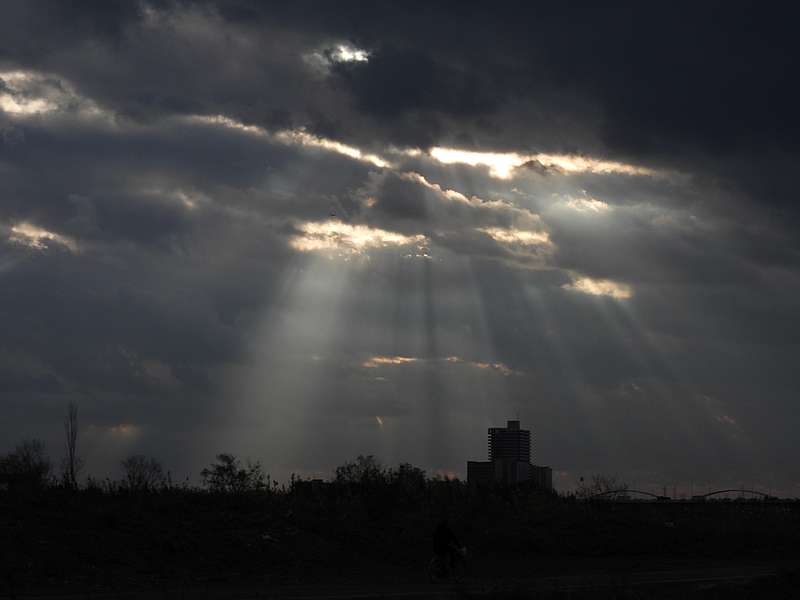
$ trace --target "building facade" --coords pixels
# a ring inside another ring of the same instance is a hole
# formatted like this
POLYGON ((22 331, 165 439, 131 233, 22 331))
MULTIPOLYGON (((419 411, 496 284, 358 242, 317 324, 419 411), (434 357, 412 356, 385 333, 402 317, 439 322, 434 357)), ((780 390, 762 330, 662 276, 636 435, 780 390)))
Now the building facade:
POLYGON ((507 428, 489 428, 488 432, 489 450, 489 460, 492 461, 498 460, 530 462, 531 452, 530 431, 521 429, 519 421, 516 420, 512 421, 507 421, 507 428))
POLYGON ((530 431, 521 429, 519 420, 508 421, 506 428, 488 428, 488 445, 489 461, 468 461, 467 466, 467 477, 469 485, 490 485, 495 484, 514 485, 530 481, 537 486, 548 491, 552 491, 552 468, 544 466, 538 466, 531 463, 531 440, 530 431))

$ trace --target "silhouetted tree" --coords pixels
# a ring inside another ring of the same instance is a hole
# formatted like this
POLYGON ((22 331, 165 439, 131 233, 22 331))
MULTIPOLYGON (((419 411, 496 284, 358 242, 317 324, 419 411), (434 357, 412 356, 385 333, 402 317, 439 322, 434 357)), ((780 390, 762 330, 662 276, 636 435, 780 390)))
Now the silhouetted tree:
POLYGON ((346 463, 336 468, 335 473, 335 480, 338 483, 353 484, 375 484, 385 482, 386 478, 386 474, 378 460, 372 455, 359 455, 355 461, 346 463))
POLYGON ((167 480, 162 466, 158 460, 151 457, 149 458, 143 455, 132 455, 121 461, 124 477, 124 485, 131 491, 139 492, 144 491, 150 491, 164 486, 167 480))
POLYGON ((77 487, 77 478, 79 473, 83 466, 83 462, 77 453, 78 425, 78 405, 74 402, 70 402, 68 406, 67 416, 65 420, 64 425, 66 440, 66 454, 62 466, 62 479, 65 485, 73 489, 77 487))
POLYGON ((35 439, 21 441, 14 451, 0 458, 0 473, 9 483, 14 482, 22 483, 29 486, 38 488, 46 485, 51 469, 51 464, 46 454, 43 442, 35 439))
POLYGON ((234 455, 225 453, 216 455, 216 462, 201 471, 204 486, 213 492, 222 493, 240 493, 267 490, 267 479, 259 462, 248 462, 244 467, 234 455))
POLYGON ((425 492, 426 480, 425 471, 408 463, 401 463, 397 468, 390 471, 390 477, 393 484, 399 488, 407 496, 421 495, 425 492))

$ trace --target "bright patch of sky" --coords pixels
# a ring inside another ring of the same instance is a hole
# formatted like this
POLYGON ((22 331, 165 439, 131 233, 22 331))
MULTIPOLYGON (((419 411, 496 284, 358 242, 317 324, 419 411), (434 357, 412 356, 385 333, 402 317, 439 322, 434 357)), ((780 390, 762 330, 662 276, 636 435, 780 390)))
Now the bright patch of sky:
POLYGON ((402 234, 360 224, 353 225, 337 220, 328 220, 321 222, 304 222, 297 227, 299 233, 290 240, 290 244, 294 249, 304 252, 335 252, 341 254, 362 254, 372 248, 399 247, 413 244, 422 245, 427 239, 422 235, 407 236, 402 234))
POLYGON ((610 208, 608 204, 602 201, 592 198, 573 198, 567 201, 567 205, 574 210, 581 212, 594 213, 601 213, 609 210, 610 208))
POLYGON ((458 356, 448 356, 443 359, 439 358, 428 359, 424 358, 408 356, 396 356, 376 355, 370 357, 361 363, 362 368, 376 368, 382 366, 401 366, 419 363, 425 364, 446 363, 453 365, 462 365, 481 370, 492 371, 504 376, 508 376, 520 373, 513 370, 504 363, 497 361, 493 362, 483 361, 471 361, 458 356))
POLYGON ((331 59, 336 62, 366 62, 369 58, 369 54, 366 50, 357 48, 347 44, 340 44, 330 51, 331 59))
POLYGON ((275 132, 271 132, 257 125, 249 125, 223 115, 194 115, 187 119, 192 122, 222 126, 249 134, 270 139, 284 144, 324 150, 340 154, 356 160, 370 163, 380 168, 391 167, 390 163, 379 156, 365 152, 353 146, 336 141, 314 135, 302 129, 282 130, 275 132))
POLYGON ((290 144, 318 148, 341 154, 357 160, 371 163, 376 166, 383 168, 392 166, 389 162, 374 154, 364 152, 357 148, 337 141, 319 137, 302 130, 284 130, 275 134, 275 139, 290 144))
POLYGON ((551 242, 547 233, 543 231, 531 231, 516 229, 505 229, 497 227, 487 227, 485 228, 478 228, 478 230, 488 235, 496 241, 506 244, 515 244, 527 246, 532 245, 549 245, 551 242))
POLYGON ((77 251, 77 245, 73 239, 47 230, 26 222, 15 224, 11 229, 11 234, 9 238, 12 242, 26 246, 35 250, 46 250, 51 243, 56 243, 64 246, 73 251, 77 251))
POLYGON ((369 358, 362 363, 362 367, 367 368, 375 368, 382 365, 402 365, 417 362, 419 359, 415 357, 399 356, 387 356, 377 355, 369 358))
POLYGON ((592 295, 605 296, 620 300, 631 298, 633 294, 631 287, 626 284, 606 279, 595 279, 584 276, 578 276, 571 283, 561 286, 565 289, 592 295))
POLYGON ((515 169, 531 162, 536 162, 547 168, 553 168, 566 173, 582 173, 617 174, 644 176, 652 176, 658 174, 653 169, 617 162, 576 155, 538 154, 524 155, 516 153, 482 152, 470 151, 452 148, 435 147, 430 150, 430 156, 441 163, 448 164, 466 164, 472 166, 487 166, 491 176, 501 179, 508 179, 512 177, 515 169))
POLYGON ((367 50, 356 47, 348 43, 341 43, 332 47, 328 47, 311 51, 302 55, 303 61, 314 71, 324 77, 329 76, 332 65, 343 63, 362 63, 368 61, 370 54, 367 50))
POLYGON ((74 112, 97 116, 103 113, 94 102, 78 95, 68 82, 34 71, 17 71, 0 71, 0 110, 13 117, 23 118, 46 114, 68 109, 74 112))

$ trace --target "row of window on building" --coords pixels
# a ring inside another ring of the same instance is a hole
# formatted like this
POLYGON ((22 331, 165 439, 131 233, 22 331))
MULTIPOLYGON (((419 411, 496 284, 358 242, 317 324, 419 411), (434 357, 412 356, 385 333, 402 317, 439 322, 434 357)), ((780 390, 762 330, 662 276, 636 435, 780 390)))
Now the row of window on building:
POLYGON ((508 421, 506 428, 488 428, 488 461, 467 461, 467 477, 469 485, 490 485, 494 484, 513 485, 530 482, 547 491, 552 491, 552 468, 531 463, 531 451, 530 430, 521 429, 519 420, 508 421))

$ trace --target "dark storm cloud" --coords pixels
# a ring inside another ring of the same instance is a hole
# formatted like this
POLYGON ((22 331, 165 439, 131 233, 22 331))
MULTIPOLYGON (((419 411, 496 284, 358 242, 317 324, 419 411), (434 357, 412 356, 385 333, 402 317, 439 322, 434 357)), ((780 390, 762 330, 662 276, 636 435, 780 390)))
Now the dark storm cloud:
POLYGON ((32 219, 43 226, 54 225, 58 231, 89 239, 101 238, 150 240, 186 232, 209 222, 230 219, 232 211, 260 211, 269 200, 271 213, 313 218, 326 215, 332 198, 338 194, 346 201, 344 191, 363 182, 368 169, 350 160, 324 154, 318 157, 314 169, 326 177, 306 177, 310 164, 297 149, 218 126, 166 121, 155 127, 126 126, 123 122, 111 130, 102 123, 68 124, 56 123, 14 125, 19 138, 0 147, 5 176, 0 184, 6 199, 0 207, 0 214, 7 219, 32 219), (185 202, 196 202, 196 210, 187 210, 185 202), (35 176, 47 164, 47 177, 35 176), (298 203, 293 196, 300 195, 304 200, 298 203))
MULTIPOLYGON (((612 7, 579 3, 552 4, 510 3, 497 6, 480 3, 405 5, 387 2, 370 5, 338 3, 335 8, 293 2, 291 8, 238 3, 238 11, 250 20, 281 21, 302 29, 339 35, 373 51, 374 62, 342 66, 340 80, 367 114, 380 114, 382 123, 367 122, 373 136, 376 129, 398 142, 411 143, 408 132, 417 132, 419 145, 440 142, 422 129, 428 127, 440 138, 506 148, 547 147, 564 151, 599 150, 610 155, 698 170, 737 182, 763 202, 793 205, 793 186, 784 169, 770 163, 784 164, 797 150, 800 128, 797 111, 800 89, 793 75, 798 65, 796 13, 790 6, 766 12, 756 3, 706 3, 700 6, 618 4, 612 7), (755 179, 763 189, 753 189, 755 179)), ((222 9, 223 15, 238 12, 222 9)))
POLYGON ((491 81, 479 81, 471 70, 459 70, 437 63, 433 57, 418 50, 408 49, 399 50, 387 47, 375 51, 368 61, 340 64, 334 70, 334 76, 341 78, 343 84, 357 99, 359 108, 367 113, 381 118, 401 116, 410 112, 425 111, 439 112, 457 117, 471 117, 487 113, 496 108, 500 100, 491 93, 491 81))
MULTIPOLYGON (((66 400, 79 398, 88 421, 113 438, 134 427, 140 444, 189 470, 219 449, 274 456, 297 450, 297 462, 279 468, 317 470, 369 449, 445 469, 482 455, 486 419, 501 422, 512 410, 541 426, 542 456, 567 470, 610 469, 649 472, 656 463, 678 480, 699 471, 761 470, 792 450, 784 439, 797 424, 792 360, 800 336, 796 191, 798 122, 797 51, 793 15, 742 3, 694 6, 497 3, 266 3, 242 2, 6 2, 0 20, 0 206, 0 390, 3 405, 19 416, 3 424, 4 436, 54 421, 66 400), (527 158, 503 180, 489 165, 443 164, 424 152, 434 146, 493 152, 575 154, 651 168, 649 172, 570 170, 527 158), (302 426, 324 428, 313 448, 302 448, 291 434, 302 426), (425 432, 418 448, 403 446, 404 427, 425 432), (188 437, 198 446, 182 460, 170 446, 188 437), (304 226, 333 218, 327 233, 310 234, 304 226), (364 367, 376 355, 415 360, 364 367), (270 440, 254 424, 276 430, 270 440)), ((783 461, 786 482, 797 474, 783 461)))
MULTIPOLYGON (((13 4, 9 9, 33 28, 24 40, 7 18, 9 55, 29 45, 25 57, 31 67, 56 68, 93 96, 135 116, 163 112, 221 112, 264 125, 304 124, 364 142, 378 134, 387 142, 427 145, 445 139, 476 142, 482 138, 505 148, 547 147, 560 150, 601 150, 609 154, 671 164, 704 163, 714 175, 736 176, 715 158, 720 153, 734 158, 795 151, 798 126, 796 110, 798 90, 791 77, 797 56, 790 15, 765 14, 751 4, 707 4, 687 12, 675 7, 631 5, 608 7, 568 4, 555 7, 513 3, 500 7, 471 3, 400 6, 395 3, 337 3, 336 7, 314 4, 204 3, 102 3, 94 9, 46 11, 34 3, 13 4), (330 47, 336 41, 350 41, 372 52, 372 61, 334 65, 324 84, 311 75, 301 56, 330 47), (160 56, 170 55, 169 75, 157 67, 160 56), (205 64, 205 77, 197 79, 194 68, 205 64), (29 39, 54 41, 34 48, 29 39)), ((739 173, 746 183, 762 170, 739 173)))
MULTIPOLYGON (((190 2, 141 3, 113 2, 82 5, 80 9, 45 10, 49 3, 17 3, 8 6, 6 45, 10 56, 24 46, 32 60, 56 60, 52 55, 71 42, 96 42, 116 51, 118 75, 135 66, 142 76, 160 77, 156 65, 141 52, 157 53, 162 47, 136 49, 137 37, 157 15, 163 21, 151 34, 157 43, 160 25, 177 37, 210 31, 191 63, 202 58, 222 61, 224 54, 251 59, 255 49, 237 48, 234 38, 217 46, 217 40, 235 34, 267 50, 275 42, 271 27, 282 32, 279 42, 330 44, 333 39, 350 40, 371 50, 376 60, 363 65, 340 65, 345 83, 363 107, 384 117, 429 111, 457 117, 493 113, 513 92, 513 99, 537 103, 535 98, 557 93, 586 98, 589 104, 601 103, 607 138, 640 154, 643 149, 664 150, 664 142, 715 150, 748 150, 756 143, 787 149, 795 148, 797 89, 791 75, 797 60, 791 13, 766 14, 751 3, 706 4, 687 11, 671 6, 618 5, 612 8, 568 3, 557 7, 514 2, 500 7, 471 3, 400 6, 395 3, 337 3, 336 7, 300 2, 290 4, 239 2, 228 3, 190 2), (13 24, 25 20, 36 34, 23 36, 13 24), (195 23, 194 32, 181 31, 178 14, 195 23)), ((175 83, 187 84, 192 72, 173 69, 184 62, 184 56, 171 56, 175 83)), ((211 74, 209 93, 214 95, 225 74, 211 74)), ((249 84, 269 82, 268 70, 249 84)), ((279 63, 275 58, 265 57, 262 64, 279 63)), ((542 110, 557 110, 552 102, 542 110)))

